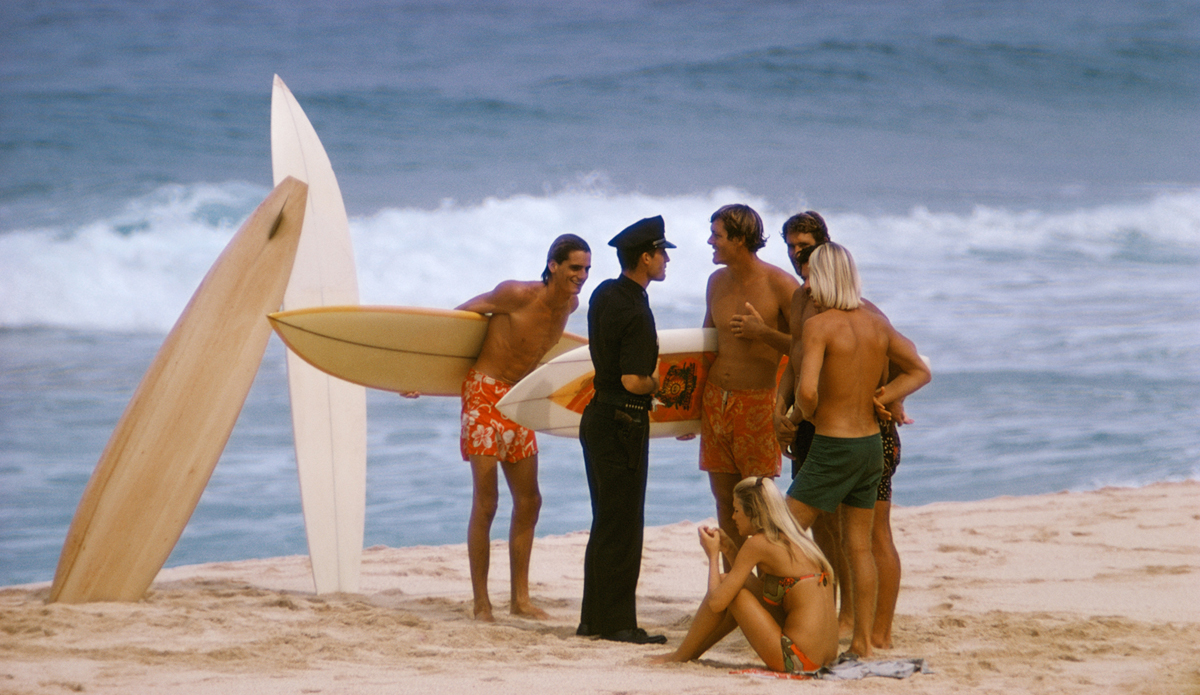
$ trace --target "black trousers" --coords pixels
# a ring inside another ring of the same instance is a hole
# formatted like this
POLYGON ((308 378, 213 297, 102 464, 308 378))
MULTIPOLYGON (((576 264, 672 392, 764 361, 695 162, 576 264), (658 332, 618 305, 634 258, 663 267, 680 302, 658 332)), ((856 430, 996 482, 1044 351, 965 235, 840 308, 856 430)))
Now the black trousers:
POLYGON ((580 427, 580 436, 592 506, 593 520, 585 557, 581 626, 586 626, 589 634, 605 634, 637 627, 635 594, 640 572, 644 525, 644 505, 648 465, 648 414, 643 411, 630 411, 593 401, 583 411, 580 427))

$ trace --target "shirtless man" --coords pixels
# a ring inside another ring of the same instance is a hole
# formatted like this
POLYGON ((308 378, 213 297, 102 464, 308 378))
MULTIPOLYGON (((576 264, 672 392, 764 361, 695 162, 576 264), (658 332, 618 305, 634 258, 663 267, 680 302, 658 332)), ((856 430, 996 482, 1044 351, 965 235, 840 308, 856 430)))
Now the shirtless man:
POLYGON ((849 651, 859 657, 871 656, 877 584, 876 570, 871 548, 873 512, 883 468, 883 447, 876 413, 925 385, 932 376, 911 342, 896 331, 882 314, 864 307, 857 271, 848 250, 831 242, 817 247, 809 257, 807 286, 818 314, 805 321, 795 404, 801 416, 815 425, 815 435, 805 463, 788 492, 788 507, 804 528, 810 527, 820 511, 835 512, 841 506, 844 539, 854 604, 854 630, 849 651), (892 363, 898 372, 883 387, 878 386, 892 363))
MULTIPOLYGON (((774 415, 775 429, 781 449, 792 458, 791 477, 795 478, 802 466, 812 439, 813 423, 801 419, 792 408, 795 395, 796 375, 794 369, 802 357, 803 323, 817 313, 809 295, 807 286, 801 286, 793 295, 790 303, 789 322, 790 332, 789 361, 779 381, 776 407, 774 415)), ((784 224, 781 233, 786 244, 788 255, 797 276, 806 282, 808 257, 816 247, 830 240, 827 226, 820 214, 813 210, 791 216, 784 224)), ((848 596, 848 586, 844 579, 848 576, 845 555, 842 551, 838 519, 836 514, 820 513, 810 528, 814 539, 835 569, 835 581, 840 597, 839 622, 844 633, 852 628, 853 613, 848 596)))
MULTIPOLYGON (((900 442, 897 427, 913 422, 906 417, 901 399, 888 404, 886 415, 880 418, 884 449, 884 468, 873 516, 872 547, 878 578, 878 594, 871 642, 874 647, 888 649, 892 647, 891 629, 901 581, 901 562, 890 527, 891 480, 900 459, 900 442)), ((776 429, 782 449, 793 456, 792 477, 796 476, 803 464, 813 437, 813 423, 803 420, 793 421, 799 414, 790 411, 795 395, 795 377, 792 368, 802 360, 804 322, 818 313, 805 285, 793 297, 790 318, 792 345, 789 363, 781 380, 775 415, 776 429)), ((852 635, 854 614, 849 585, 842 580, 849 575, 838 515, 821 512, 811 528, 814 538, 835 568, 840 596, 839 622, 843 635, 852 635)), ((808 258, 816 247, 829 241, 828 229, 822 217, 813 210, 792 216, 785 223, 782 231, 794 269, 802 280, 806 278, 808 258)), ((881 385, 900 372, 893 363, 888 375, 880 381, 881 385)), ((883 315, 875 305, 863 298, 864 307, 883 315)))
POLYGON ((468 530, 468 550, 474 600, 474 615, 477 620, 494 620, 487 585, 490 556, 490 530, 498 505, 498 466, 502 468, 514 502, 510 530, 511 614, 543 619, 549 615, 531 603, 529 594, 528 569, 541 498, 537 482, 538 452, 534 433, 504 418, 494 407, 512 385, 531 372, 548 350, 560 341, 569 315, 579 306, 578 296, 588 277, 591 264, 590 248, 584 240, 570 233, 556 238, 549 251, 541 282, 504 281, 491 291, 473 298, 456 308, 489 315, 488 329, 480 355, 463 383, 461 446, 463 459, 472 465, 473 499, 468 530))
MULTIPOLYGON (((789 318, 790 338, 787 352, 789 361, 779 381, 776 408, 774 418, 777 436, 782 450, 793 456, 792 478, 797 474, 803 462, 811 436, 811 424, 806 421, 796 422, 787 416, 794 402, 796 374, 794 368, 802 356, 802 333, 804 322, 816 314, 806 286, 802 286, 794 293, 789 302, 789 318), (793 445, 797 443, 797 427, 809 427, 808 432, 801 432, 799 442, 802 451, 792 451, 793 445)), ((808 258, 816 246, 826 243, 830 240, 826 223, 820 215, 813 210, 791 216, 783 225, 782 235, 787 246, 787 252, 796 274, 802 281, 806 281, 808 258)), ((822 546, 823 552, 829 552, 822 546)))
POLYGON ((773 418, 776 396, 776 377, 781 356, 789 350, 791 342, 788 323, 788 306, 799 284, 789 273, 758 258, 757 251, 766 244, 760 215, 746 205, 734 204, 721 207, 712 216, 708 243, 713 249, 713 264, 725 266, 712 273, 707 284, 705 326, 718 329, 718 354, 710 368, 702 399, 701 416, 700 469, 708 472, 720 528, 741 547, 743 540, 733 519, 733 489, 740 480, 752 476, 779 476, 781 455, 775 436, 773 418))

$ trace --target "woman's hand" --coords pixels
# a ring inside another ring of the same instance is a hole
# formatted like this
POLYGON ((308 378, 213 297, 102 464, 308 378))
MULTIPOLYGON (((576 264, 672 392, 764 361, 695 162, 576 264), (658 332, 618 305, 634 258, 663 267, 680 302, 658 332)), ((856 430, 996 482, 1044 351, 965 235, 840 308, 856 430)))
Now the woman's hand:
POLYGON ((721 537, 722 533, 719 529, 715 529, 711 527, 703 526, 698 529, 699 540, 702 547, 710 558, 721 551, 722 541, 721 537))
POLYGON ((720 550, 732 565, 738 552, 738 546, 728 534, 722 529, 717 529, 720 537, 720 550))

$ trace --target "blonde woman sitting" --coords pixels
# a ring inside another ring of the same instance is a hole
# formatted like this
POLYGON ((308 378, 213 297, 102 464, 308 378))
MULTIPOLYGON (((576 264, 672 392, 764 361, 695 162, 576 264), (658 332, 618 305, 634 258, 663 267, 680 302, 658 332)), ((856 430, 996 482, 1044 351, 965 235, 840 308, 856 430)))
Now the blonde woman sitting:
POLYGON ((771 479, 760 477, 741 480, 734 489, 733 519, 739 533, 748 537, 739 550, 727 533, 706 526, 699 529, 700 542, 709 560, 708 590, 685 637, 675 652, 654 657, 655 663, 684 662, 698 658, 738 626, 770 670, 789 673, 813 672, 837 659, 838 633, 832 567, 815 543, 800 530, 771 479), (722 576, 719 556, 724 553, 732 569, 722 576))

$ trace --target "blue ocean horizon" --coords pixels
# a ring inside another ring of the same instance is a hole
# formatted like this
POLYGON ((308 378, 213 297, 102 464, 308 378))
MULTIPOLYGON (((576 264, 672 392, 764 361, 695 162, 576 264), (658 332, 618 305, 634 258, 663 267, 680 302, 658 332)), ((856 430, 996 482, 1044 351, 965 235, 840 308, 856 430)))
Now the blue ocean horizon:
MULTIPOLYGON (((903 506, 1200 478, 1200 284, 1200 141, 1193 137, 1200 99, 1200 5, 1195 2, 1054 4, 1023 2, 954 6, 931 2, 747 3, 734 9, 704 4, 503 1, 478 7, 447 1, 380 7, 372 3, 255 2, 183 12, 164 0, 94 4, 51 0, 0 9, 0 307, 0 586, 50 580, 74 509, 117 419, 166 333, 224 244, 270 188, 269 107, 272 76, 279 73, 304 107, 328 151, 348 207, 363 303, 452 307, 508 278, 536 279, 549 241, 562 232, 580 233, 597 251, 585 295, 618 270, 606 240, 635 219, 661 213, 676 249, 665 281, 649 287, 660 328, 700 326, 711 260, 705 241, 710 213, 727 202, 747 202, 762 214, 772 237, 760 256, 788 269, 778 230, 789 214, 816 208, 860 263, 866 295, 933 360, 934 382, 911 398, 894 501, 903 506)), ((282 345, 273 339, 232 438, 169 565, 305 553, 282 345)), ((471 481, 458 453, 458 401, 369 393, 367 546, 464 543, 471 481)), ((694 443, 658 439, 652 444, 647 523, 705 519, 714 513, 694 443)), ((590 512, 578 441, 541 436, 542 536, 588 528, 590 512)), ((507 537, 506 500, 494 525, 494 538, 507 537)), ((586 334, 585 306, 572 317, 569 330, 586 334)))

